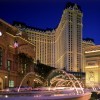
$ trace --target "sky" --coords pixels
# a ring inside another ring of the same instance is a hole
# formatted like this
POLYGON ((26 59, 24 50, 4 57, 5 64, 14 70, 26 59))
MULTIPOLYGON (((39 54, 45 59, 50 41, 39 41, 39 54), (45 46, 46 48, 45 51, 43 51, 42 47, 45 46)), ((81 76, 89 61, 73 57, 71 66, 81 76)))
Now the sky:
POLYGON ((71 2, 80 5, 83 13, 83 38, 90 38, 94 39, 96 45, 100 45, 100 11, 100 0, 0 0, 0 18, 7 22, 11 24, 14 22, 12 21, 17 21, 26 23, 29 27, 30 26, 36 27, 42 29, 50 28, 53 29, 58 26, 59 23, 61 18, 62 14, 67 2, 71 2))

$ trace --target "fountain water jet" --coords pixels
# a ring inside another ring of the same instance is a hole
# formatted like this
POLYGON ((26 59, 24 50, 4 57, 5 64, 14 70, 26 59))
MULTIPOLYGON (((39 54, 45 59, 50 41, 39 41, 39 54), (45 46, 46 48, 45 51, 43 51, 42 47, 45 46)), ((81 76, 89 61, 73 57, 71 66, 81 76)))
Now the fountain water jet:
POLYGON ((81 85, 75 76, 71 74, 69 74, 62 70, 57 69, 51 72, 49 76, 49 77, 52 76, 53 73, 57 72, 60 73, 60 75, 59 74, 57 76, 54 76, 55 77, 50 80, 50 83, 51 83, 50 87, 52 85, 52 83, 56 82, 56 85, 55 86, 57 86, 62 81, 63 81, 63 83, 68 82, 66 81, 66 76, 70 82, 70 83, 72 83, 72 85, 76 91, 77 94, 79 94, 78 90, 75 85, 77 82, 79 86, 81 91, 82 91, 82 93, 84 93, 84 91, 83 88, 81 87, 81 85), (74 80, 76 81, 75 84, 72 78, 74 78, 74 80), (71 78, 71 77, 73 77, 71 78), (62 80, 62 79, 64 79, 62 80), (65 80, 65 81, 64 81, 65 80))
MULTIPOLYGON (((20 89, 20 86, 21 88, 22 84, 26 77, 32 74, 35 75, 33 76, 38 76, 39 77, 36 73, 36 75, 35 74, 34 72, 29 72, 29 73, 25 75, 25 76, 22 80, 19 86, 18 91, 19 93, 20 89)), ((44 83, 39 79, 38 78, 34 78, 33 82, 37 81, 38 82, 42 84, 44 83)))
POLYGON ((73 74, 68 74, 71 76, 76 80, 76 84, 77 82, 78 84, 81 89, 82 93, 84 93, 84 89, 82 88, 81 84, 73 74))

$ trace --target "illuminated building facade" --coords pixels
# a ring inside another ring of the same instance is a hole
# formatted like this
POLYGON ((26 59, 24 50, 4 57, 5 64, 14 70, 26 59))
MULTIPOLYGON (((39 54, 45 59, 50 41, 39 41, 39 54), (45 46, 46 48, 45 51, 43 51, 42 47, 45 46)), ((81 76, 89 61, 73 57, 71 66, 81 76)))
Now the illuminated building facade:
POLYGON ((64 66, 66 70, 67 71, 72 71, 79 72, 82 68, 81 69, 82 65, 82 25, 83 27, 82 22, 82 17, 83 15, 80 8, 75 4, 69 4, 69 2, 66 6, 66 8, 63 12, 62 17, 57 29, 56 28, 55 39, 55 52, 56 58, 55 63, 56 61, 56 66, 57 66, 62 69, 64 66))
POLYGON ((83 59, 85 60, 84 65, 85 70, 86 74, 86 86, 91 87, 97 86, 100 85, 100 45, 93 45, 95 46, 90 46, 85 48, 84 53, 85 58, 83 59))
POLYGON ((28 36, 28 40, 35 44, 36 46, 36 60, 40 60, 40 62, 57 68, 64 69, 67 71, 73 71, 77 72, 81 70, 82 64, 82 25, 82 17, 83 15, 81 10, 79 6, 75 4, 71 3, 67 3, 65 10, 64 10, 62 15, 61 20, 57 28, 53 30, 50 31, 46 30, 46 31, 35 29, 31 27, 29 27, 23 23, 14 23, 14 27, 15 25, 18 29, 26 32, 28 36))
POLYGON ((84 39, 83 38, 82 45, 82 61, 83 59, 82 63, 83 69, 82 68, 83 72, 85 72, 85 54, 84 53, 86 48, 88 47, 95 46, 94 41, 93 41, 90 39, 86 39, 88 38, 84 39))
POLYGON ((55 61, 55 44, 54 46, 55 42, 54 43, 55 39, 54 32, 56 31, 52 30, 53 31, 47 30, 41 30, 30 27, 23 23, 15 22, 14 25, 16 27, 21 30, 22 30, 27 33, 28 37, 28 40, 32 42, 36 47, 36 60, 39 60, 40 62, 50 66, 54 66, 52 67, 56 66, 54 65, 55 61))
POLYGON ((12 26, 4 21, 0 19, 0 35, 1 33, 0 38, 0 89, 7 88, 5 87, 10 87, 19 86, 20 83, 24 75, 29 72, 33 70, 33 62, 35 58, 36 54, 35 56, 35 45, 28 41, 27 39, 27 35, 23 34, 23 32, 20 36, 19 33, 18 29, 13 26, 12 26))

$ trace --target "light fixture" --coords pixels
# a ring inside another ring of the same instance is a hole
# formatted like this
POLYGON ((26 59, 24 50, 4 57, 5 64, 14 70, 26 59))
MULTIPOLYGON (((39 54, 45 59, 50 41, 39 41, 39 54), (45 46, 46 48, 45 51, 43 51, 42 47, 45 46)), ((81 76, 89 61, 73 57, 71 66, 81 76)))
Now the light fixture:
POLYGON ((0 30, 0 36, 2 36, 2 32, 0 30))
POLYGON ((5 79, 9 77, 5 75, 5 79))

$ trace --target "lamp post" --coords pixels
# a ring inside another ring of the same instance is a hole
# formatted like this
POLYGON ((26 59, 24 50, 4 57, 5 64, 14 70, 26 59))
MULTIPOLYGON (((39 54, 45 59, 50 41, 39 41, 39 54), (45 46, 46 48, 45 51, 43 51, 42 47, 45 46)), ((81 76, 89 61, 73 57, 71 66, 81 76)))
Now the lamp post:
POLYGON ((6 80, 8 77, 9 76, 5 75, 5 89, 6 87, 6 80))

